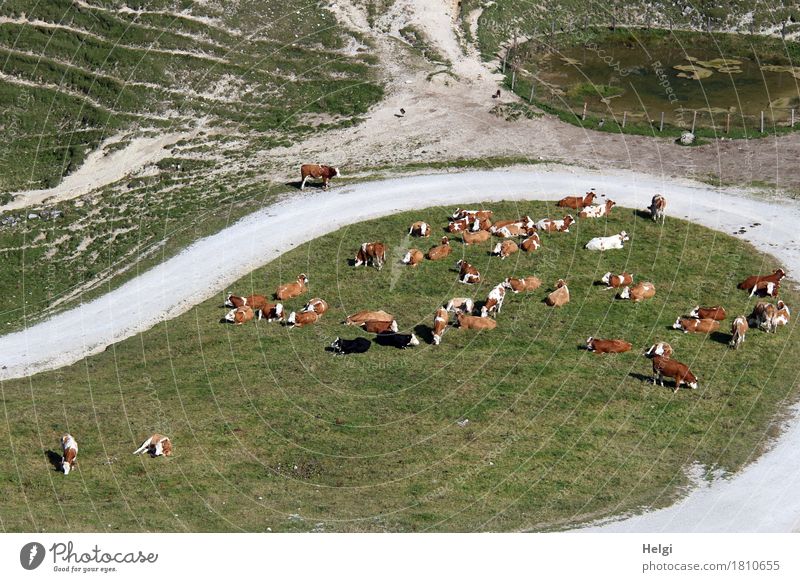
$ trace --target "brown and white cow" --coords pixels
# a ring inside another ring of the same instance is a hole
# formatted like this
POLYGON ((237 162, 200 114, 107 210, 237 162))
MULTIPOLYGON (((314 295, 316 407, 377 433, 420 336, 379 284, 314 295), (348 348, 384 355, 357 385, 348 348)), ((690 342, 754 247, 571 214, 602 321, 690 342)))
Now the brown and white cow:
POLYGON ((360 325, 368 321, 380 321, 391 322, 395 320, 394 316, 382 310, 373 311, 367 310, 357 312, 347 317, 343 323, 347 325, 360 325))
POLYGON ((403 258, 402 261, 403 264, 415 267, 419 264, 424 261, 424 255, 421 250, 415 249, 410 249, 403 258))
POLYGON ((526 292, 538 289, 542 285, 541 280, 535 276, 527 276, 523 278, 508 277, 503 281, 506 288, 511 290, 514 293, 526 292))
POLYGON ((590 191, 584 196, 565 197, 558 201, 557 206, 571 208, 576 210, 580 210, 583 208, 592 204, 596 196, 595 191, 590 191))
POLYGON ((355 257, 354 267, 365 266, 374 266, 380 271, 385 262, 386 247, 382 242, 377 241, 362 243, 355 257))
POLYGON ((173 448, 172 444, 169 438, 163 435, 155 433, 144 441, 140 447, 132 454, 137 455, 147 452, 151 457, 164 456, 169 456, 172 454, 173 448))
POLYGON ((459 270, 459 281, 466 284, 479 284, 481 280, 480 273, 474 266, 463 260, 456 261, 455 267, 459 270))
POLYGON ((259 320, 266 319, 268 322, 281 321, 285 318, 285 312, 282 303, 271 304, 273 303, 267 303, 264 307, 254 312, 259 320))
POLYGON ((480 230, 480 221, 476 220, 472 221, 466 218, 462 219, 456 220, 450 222, 446 230, 450 233, 467 232, 467 231, 474 232, 478 232, 480 230))
POLYGON ((486 317, 490 315, 494 317, 498 314, 502 307, 504 300, 506 291, 506 287, 505 283, 500 283, 493 288, 489 294, 484 304, 481 308, 481 317, 486 317))
POLYGON ((697 306, 690 312, 689 317, 697 319, 711 319, 719 321, 726 319, 727 315, 726 311, 722 306, 704 307, 697 306))
POLYGON ((739 283, 737 287, 742 290, 751 291, 751 297, 759 287, 759 285, 763 283, 762 288, 766 288, 766 283, 772 283, 776 284, 781 282, 781 281, 786 275, 785 271, 779 268, 769 275, 761 275, 751 276, 739 283))
POLYGON ((341 176, 339 169, 335 167, 325 165, 313 164, 305 164, 301 166, 301 190, 303 190, 306 182, 309 178, 320 179, 323 181, 323 189, 327 191, 330 179, 341 176))
POLYGON ((502 228, 514 226, 524 232, 528 231, 535 228, 535 222, 529 215, 525 215, 520 218, 515 220, 503 220, 494 222, 491 230, 493 231, 502 228))
POLYGON ((61 437, 62 460, 61 467, 64 474, 68 475, 76 463, 78 448, 77 442, 71 434, 67 433, 61 437))
POLYGON ((532 229, 524 228, 516 224, 511 224, 511 225, 499 227, 492 226, 489 231, 490 233, 499 238, 511 238, 521 236, 527 236, 529 232, 532 232, 532 229))
POLYGON ((502 259, 504 259, 513 254, 519 251, 519 247, 515 242, 511 240, 505 240, 496 244, 492 252, 493 255, 498 256, 502 259))
POLYGON ((677 392, 682 384, 686 384, 689 388, 696 389, 698 386, 698 380, 685 364, 663 356, 656 355, 651 358, 652 362, 653 376, 652 381, 655 386, 657 376, 661 386, 664 387, 663 377, 666 376, 674 379, 675 383, 674 392, 677 392))
POLYGON ((439 345, 449 322, 449 313, 447 309, 440 307, 436 312, 433 325, 433 345, 439 345))
POLYGON ((663 223, 665 219, 666 198, 663 195, 657 194, 652 197, 651 204, 648 208, 651 215, 652 220, 656 221, 660 219, 663 223))
POLYGON ((626 272, 619 274, 613 274, 608 272, 601 277, 601 282, 607 285, 607 289, 612 289, 626 286, 630 286, 633 282, 633 275, 626 272))
POLYGON ((461 312, 467 314, 472 314, 474 307, 474 301, 470 298, 457 297, 459 298, 453 298, 446 304, 445 309, 449 312, 461 312))
POLYGON ((790 310, 788 306, 781 300, 779 300, 776 305, 777 313, 776 311, 775 322, 776 327, 779 325, 788 325, 790 318, 790 310))
POLYGON ((452 251, 452 249, 449 243, 449 239, 446 236, 441 239, 440 245, 435 246, 430 248, 427 254, 427 258, 432 261, 444 259, 449 256, 452 251))
POLYGON ((471 329, 475 330, 494 329, 497 327, 497 321, 491 318, 468 315, 459 312, 456 315, 459 329, 471 329))
POLYGON ((728 345, 733 349, 738 349, 744 341, 749 327, 747 320, 744 316, 738 316, 733 320, 731 328, 731 339, 728 345))
POLYGON ((307 302, 302 311, 314 311, 317 315, 321 316, 328 310, 328 306, 327 302, 323 299, 319 298, 313 298, 307 302))
POLYGON ((548 218, 542 219, 535 224, 537 230, 541 232, 569 232, 569 228, 575 221, 571 215, 566 215, 562 220, 556 220, 548 218))
POLYGON ((556 285, 556 289, 547 296, 545 302, 548 306, 555 307, 561 307, 569 302, 570 296, 566 281, 559 279, 556 285))
POLYGON ((429 237, 431 233, 431 228, 429 224, 423 221, 417 221, 412 224, 408 234, 412 236, 421 237, 429 237))
POLYGON ((389 321, 391 322, 376 320, 369 320, 359 324, 366 332, 375 334, 387 332, 398 332, 398 325, 395 320, 389 321))
POLYGON ((593 205, 585 207, 579 214, 579 218, 585 219, 588 218, 599 218, 605 216, 610 216, 611 210, 616 203, 612 200, 608 200, 603 204, 593 205))
POLYGON ((719 321, 712 319, 700 319, 679 317, 673 325, 674 329, 682 330, 685 334, 689 332, 707 334, 720 330, 720 325, 719 321))
POLYGON ((639 302, 651 298, 655 295, 656 291, 654 284, 651 282, 640 282, 630 287, 626 285, 618 295, 618 299, 629 300, 635 302, 639 302))
POLYGON ((661 356, 667 358, 671 358, 674 352, 673 348, 669 343, 665 342, 658 342, 646 350, 643 354, 646 357, 651 359, 656 356, 661 356))
POLYGON ((481 243, 486 241, 490 239, 491 235, 489 231, 483 230, 479 230, 476 232, 468 231, 464 231, 462 235, 462 240, 465 245, 469 245, 481 243))
POLYGON ((761 297, 778 297, 780 289, 780 282, 765 281, 761 281, 754 286, 750 294, 750 297, 756 296, 761 297))
POLYGON ((245 297, 237 296, 229 293, 224 303, 224 306, 232 308, 236 308, 244 306, 250 306, 255 311, 265 309, 269 303, 266 297, 262 295, 252 295, 245 297))
POLYGON ((777 321, 778 309, 774 304, 763 302, 758 302, 755 306, 751 314, 748 319, 748 322, 751 327, 757 327, 767 332, 775 332, 777 328, 777 321))
POLYGON ((490 210, 468 210, 459 208, 452 214, 451 219, 454 220, 467 219, 473 222, 476 218, 480 220, 491 220, 493 216, 493 212, 490 210))
POLYGON ((274 295, 276 299, 283 301, 296 297, 306 292, 307 292, 308 277, 304 274, 300 274, 297 278, 296 282, 285 284, 278 287, 274 295))
POLYGON ((230 310, 225 316, 225 321, 232 323, 236 325, 241 325, 254 319, 255 313, 250 306, 243 306, 230 310))
POLYGON ((316 323, 320 320, 321 316, 316 313, 314 310, 309 311, 291 312, 286 320, 286 325, 289 327, 302 327, 316 323))
POLYGON ((531 236, 522 241, 521 246, 522 250, 526 252, 532 252, 538 250, 541 246, 541 241, 538 233, 534 232, 531 236))
POLYGON ((595 353, 621 353, 629 351, 632 349, 632 344, 626 341, 619 339, 602 339, 591 337, 589 337, 586 342, 586 349, 595 353))

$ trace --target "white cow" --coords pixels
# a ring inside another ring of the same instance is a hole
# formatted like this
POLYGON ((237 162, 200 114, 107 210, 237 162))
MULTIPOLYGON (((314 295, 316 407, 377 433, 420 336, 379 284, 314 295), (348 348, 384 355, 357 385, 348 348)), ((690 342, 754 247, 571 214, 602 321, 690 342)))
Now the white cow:
POLYGON ((630 240, 625 231, 619 232, 619 234, 607 237, 597 237, 590 240, 584 247, 588 250, 593 250, 602 251, 616 249, 623 249, 623 243, 630 240))

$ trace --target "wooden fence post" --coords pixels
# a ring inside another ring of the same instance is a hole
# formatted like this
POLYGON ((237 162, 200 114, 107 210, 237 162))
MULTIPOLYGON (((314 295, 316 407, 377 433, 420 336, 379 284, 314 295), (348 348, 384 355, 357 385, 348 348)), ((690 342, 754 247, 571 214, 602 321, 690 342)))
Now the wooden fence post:
POLYGON ((502 69, 502 73, 505 74, 507 57, 508 57, 508 51, 509 49, 507 48, 504 54, 503 58, 502 69))
POLYGON ((531 82, 531 86, 529 99, 529 103, 532 103, 534 97, 535 91, 535 84, 533 80, 531 82))
POLYGON ((731 114, 729 113, 727 113, 726 126, 726 134, 728 134, 730 130, 730 126, 731 114))
POLYGON ((764 111, 761 111, 760 120, 760 132, 763 133, 764 133, 764 111))
POLYGON ((794 128, 795 122, 795 110, 793 107, 791 110, 791 118, 790 127, 793 128, 794 128))
POLYGON ((516 70, 515 68, 512 72, 511 90, 512 92, 514 91, 516 75, 516 70))
POLYGON ((623 113, 622 128, 624 129, 626 125, 627 113, 627 111, 624 111, 623 113))
POLYGON ((695 129, 697 116, 697 110, 694 110, 693 114, 693 118, 691 132, 693 134, 695 133, 695 129))
POLYGON ((660 121, 659 132, 663 132, 664 122, 664 117, 665 115, 663 111, 661 112, 660 121))
POLYGON ((588 103, 585 101, 584 103, 582 116, 582 120, 585 121, 587 113, 587 109, 588 103))

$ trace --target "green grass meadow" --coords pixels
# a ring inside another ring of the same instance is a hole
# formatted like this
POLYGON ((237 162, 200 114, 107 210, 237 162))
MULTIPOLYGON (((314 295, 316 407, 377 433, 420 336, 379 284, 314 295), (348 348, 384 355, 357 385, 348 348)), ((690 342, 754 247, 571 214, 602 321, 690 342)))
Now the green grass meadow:
MULTIPOLYGON (((726 347, 730 318, 750 312, 754 303, 735 284, 746 275, 773 270, 775 261, 735 238, 670 217, 662 227, 626 208, 615 208, 610 219, 581 220, 566 234, 543 235, 542 249, 503 260, 487 255, 492 242, 466 248, 454 237, 452 259, 408 268, 397 263, 408 247, 432 247, 453 208, 428 208, 354 225, 304 244, 228 288, 238 294, 267 293, 304 271, 310 278, 310 293, 285 304, 295 310, 314 295, 326 299, 331 307, 319 325, 295 330, 263 321, 238 327, 219 323, 225 292, 180 316, 67 368, 0 384, 2 402, 0 526, 5 531, 496 531, 564 529, 589 520, 671 503, 687 484, 686 469, 699 462, 707 471, 733 472, 754 459, 777 433, 782 412, 797 396, 797 368, 792 360, 795 322, 772 335, 752 329, 739 352, 726 347), (534 293, 507 296, 496 330, 478 333, 448 329, 439 347, 429 343, 435 309, 454 295, 482 300, 506 275, 539 275, 545 285, 534 293), (402 331, 415 330, 423 344, 405 351, 374 345, 366 354, 337 357, 324 349, 336 337, 371 336, 340 323, 346 314, 363 309, 384 309, 396 315, 402 331), (650 362, 640 355, 645 346, 666 340, 699 377, 700 389, 673 391, 649 384, 650 362), (619 301, 595 282, 607 271, 627 270, 657 286, 655 299, 641 304, 619 301), (685 335, 669 328, 676 318, 697 305, 723 304, 729 313, 720 333, 711 336, 685 335), (49 461, 47 451, 58 451, 58 437, 69 430, 80 446, 78 469, 66 478, 49 461), (390 246, 384 270, 348 266, 360 242, 380 239, 390 246), (154 430, 171 436, 176 449, 172 458, 136 458, 130 453, 154 430), (625 338, 635 346, 629 354, 598 356, 579 349, 589 336, 625 338), (595 253, 582 249, 590 237, 615 234, 624 228, 632 238, 623 250, 595 253), (486 282, 474 288, 458 283, 453 263, 462 256, 479 268, 486 282), (549 308, 541 301, 559 278, 567 279, 573 300, 561 310, 549 308), (436 234, 429 239, 409 239, 405 234, 414 220, 430 221, 436 234)), ((552 204, 507 202, 488 205, 498 218, 564 216, 552 204)), ((787 284, 784 298, 790 306, 799 303, 787 284)))

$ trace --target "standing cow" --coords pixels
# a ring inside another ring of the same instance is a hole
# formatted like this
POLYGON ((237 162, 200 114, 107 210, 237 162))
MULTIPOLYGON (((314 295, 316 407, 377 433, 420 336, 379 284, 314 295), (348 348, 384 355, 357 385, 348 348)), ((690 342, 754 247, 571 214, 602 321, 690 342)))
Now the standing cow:
POLYGON ((437 311, 434 319, 433 330, 433 345, 439 345, 449 322, 449 311, 441 306, 437 311))
POLYGON ((67 433, 61 437, 62 459, 62 470, 65 475, 68 475, 76 463, 76 459, 78 451, 78 446, 76 441, 72 435, 67 433))
POLYGON ((366 242, 361 245, 355 257, 354 267, 358 267, 364 265, 370 265, 375 267, 380 271, 385 262, 385 258, 386 250, 385 245, 381 242, 366 242))
POLYGON ((338 168, 326 165, 310 164, 305 164, 301 166, 301 190, 304 190, 305 184, 309 178, 320 179, 323 181, 323 189, 327 191, 330 179, 341 176, 338 168))
POLYGON ((648 209, 651 215, 652 221, 657 221, 660 219, 663 223, 665 219, 666 198, 663 195, 657 194, 652 197, 651 204, 648 209))

